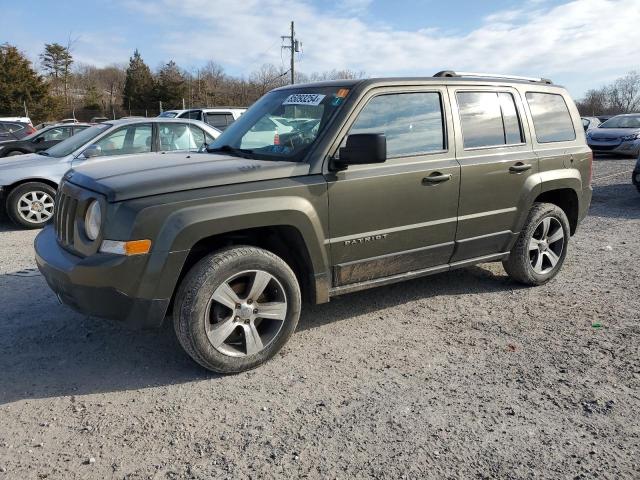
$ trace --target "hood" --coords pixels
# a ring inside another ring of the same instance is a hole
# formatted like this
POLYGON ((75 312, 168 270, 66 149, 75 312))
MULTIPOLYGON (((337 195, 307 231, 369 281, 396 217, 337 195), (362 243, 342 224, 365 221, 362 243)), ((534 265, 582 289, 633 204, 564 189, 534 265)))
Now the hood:
POLYGON ((590 130, 589 129, 590 138, 595 140, 602 139, 602 140, 617 139, 624 136, 631 135, 635 133, 639 133, 640 129, 636 128, 595 128, 590 130))
POLYGON ((203 153, 177 153, 171 154, 150 153, 116 157, 96 162, 88 162, 68 172, 64 177, 70 182, 103 194, 112 202, 173 192, 248 182, 290 177, 308 174, 310 165, 283 161, 272 161, 247 159, 226 155, 203 153))
POLYGON ((7 169, 22 168, 26 168, 41 165, 46 162, 58 162, 60 159, 37 154, 33 153, 34 154, 26 154, 9 157, 0 158, 0 172, 7 169))

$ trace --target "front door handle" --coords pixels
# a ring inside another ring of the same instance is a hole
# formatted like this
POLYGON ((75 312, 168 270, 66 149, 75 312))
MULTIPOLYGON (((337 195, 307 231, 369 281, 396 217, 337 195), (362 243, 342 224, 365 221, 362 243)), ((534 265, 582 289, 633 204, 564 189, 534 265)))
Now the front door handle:
POLYGON ((526 171, 532 168, 532 164, 526 164, 519 162, 509 168, 509 171, 513 173, 518 173, 526 171))
POLYGON ((428 185, 440 183, 450 180, 453 176, 450 174, 442 174, 438 172, 435 172, 429 176, 423 178, 422 180, 422 184, 424 185, 428 185))

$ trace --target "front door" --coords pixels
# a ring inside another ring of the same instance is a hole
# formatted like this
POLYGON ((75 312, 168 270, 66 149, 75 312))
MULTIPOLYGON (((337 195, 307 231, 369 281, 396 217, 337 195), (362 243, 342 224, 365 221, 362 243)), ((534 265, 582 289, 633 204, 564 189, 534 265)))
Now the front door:
POLYGON ((453 147, 453 138, 446 88, 418 87, 408 93, 405 86, 401 92, 393 88, 375 89, 366 96, 352 117, 342 144, 350 133, 384 133, 387 140, 387 160, 384 164, 354 165, 345 170, 328 174, 330 247, 333 269, 333 286, 353 284, 442 265, 445 270, 454 248, 460 175, 460 170, 453 147))

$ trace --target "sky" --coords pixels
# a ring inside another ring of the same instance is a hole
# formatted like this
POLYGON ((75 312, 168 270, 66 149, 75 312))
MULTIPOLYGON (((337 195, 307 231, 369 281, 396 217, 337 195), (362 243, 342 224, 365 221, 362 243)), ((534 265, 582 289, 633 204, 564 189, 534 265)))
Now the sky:
POLYGON ((304 72, 348 69, 365 72, 367 76, 429 76, 440 70, 487 72, 549 78, 567 87, 576 99, 590 88, 597 88, 632 70, 640 70, 640 0, 292 0, 116 0, 97 2, 70 0, 0 0, 0 42, 16 45, 35 63, 45 43, 72 41, 72 51, 76 62, 96 65, 125 64, 136 47, 152 69, 172 59, 185 69, 193 71, 211 60, 222 65, 228 74, 247 76, 266 62, 288 67, 287 52, 281 50, 281 35, 288 35, 290 20, 296 21, 296 33, 303 50, 297 57, 297 70, 304 72))

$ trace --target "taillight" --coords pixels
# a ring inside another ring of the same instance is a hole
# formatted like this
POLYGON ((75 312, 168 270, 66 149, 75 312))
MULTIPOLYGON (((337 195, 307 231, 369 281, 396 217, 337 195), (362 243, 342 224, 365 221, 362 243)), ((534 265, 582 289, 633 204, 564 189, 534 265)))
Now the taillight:
POLYGON ((27 123, 26 128, 27 134, 29 135, 36 132, 36 129, 32 126, 28 124, 27 123))

